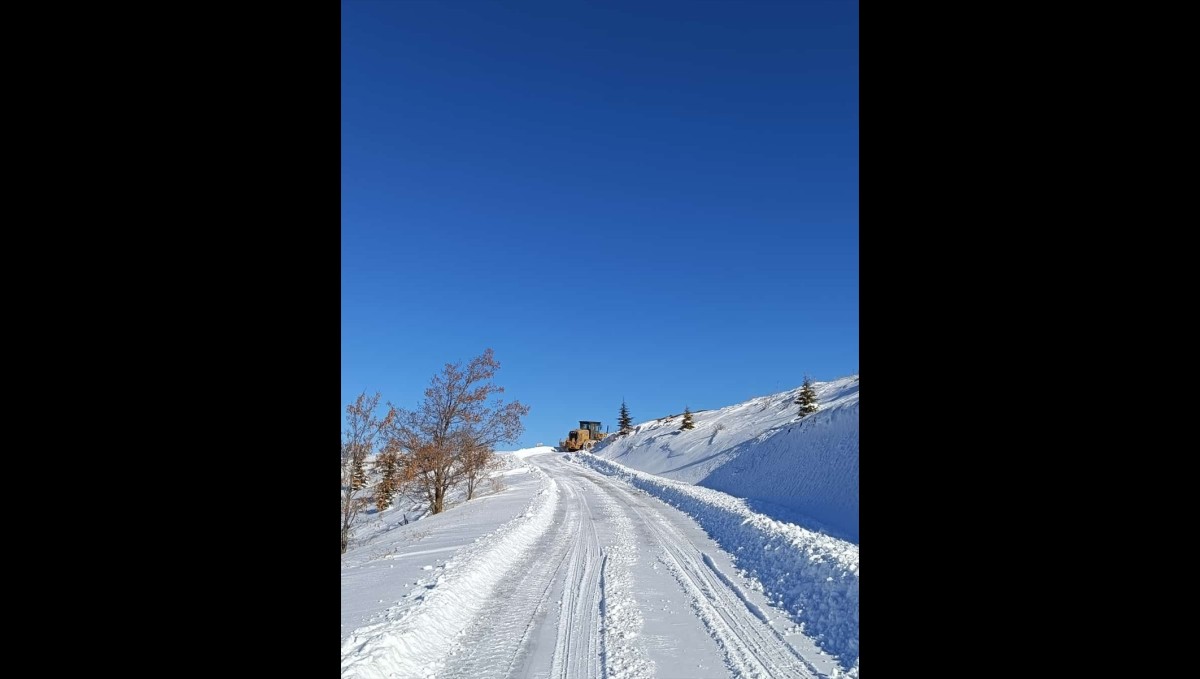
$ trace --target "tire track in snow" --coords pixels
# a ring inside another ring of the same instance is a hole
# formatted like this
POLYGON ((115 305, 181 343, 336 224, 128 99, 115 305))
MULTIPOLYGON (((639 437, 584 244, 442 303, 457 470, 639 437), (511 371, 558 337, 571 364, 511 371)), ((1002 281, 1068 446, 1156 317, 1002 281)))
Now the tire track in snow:
POLYGON ((420 604, 403 612, 397 618, 356 629, 342 646, 342 677, 370 679, 398 676, 409 677, 440 676, 456 639, 471 626, 476 614, 499 585, 511 577, 512 568, 530 553, 532 547, 542 542, 551 525, 559 503, 559 485, 538 469, 543 479, 543 487, 530 503, 525 513, 461 552, 444 565, 444 573, 420 604))
POLYGON ((600 643, 601 576, 600 571, 601 551, 593 513, 584 493, 574 486, 578 482, 573 479, 566 479, 563 484, 572 488, 571 496, 579 501, 580 528, 576 531, 572 554, 567 570, 551 676, 565 679, 579 677, 597 679, 602 675, 600 643))
POLYGON ((724 550, 738 555, 738 564, 758 580, 766 597, 785 611, 784 615, 804 627, 804 638, 795 640, 805 649, 801 652, 823 671, 834 672, 835 668, 826 666, 830 660, 844 672, 857 665, 859 654, 859 562, 858 545, 795 525, 775 520, 751 510, 743 500, 712 489, 694 486, 630 469, 612 461, 581 453, 575 459, 602 474, 619 480, 689 516, 724 550))
POLYGON ((546 677, 557 679, 648 679, 656 672, 640 634, 643 621, 632 574, 640 553, 659 554, 734 677, 815 677, 801 657, 745 598, 690 539, 667 519, 673 510, 622 482, 583 466, 548 460, 546 496, 532 504, 526 517, 463 554, 413 615, 381 626, 356 630, 352 646, 343 647, 343 677, 433 676, 453 678, 546 677), (563 594, 555 607, 555 593, 563 594))
POLYGON ((572 553, 570 542, 562 536, 579 532, 579 513, 570 510, 575 490, 555 479, 566 500, 556 508, 552 529, 525 556, 512 571, 513 576, 505 580, 487 601, 470 627, 464 633, 444 671, 444 676, 492 679, 514 676, 529 649, 533 633, 547 617, 554 588, 572 553))
POLYGON ((603 588, 601 580, 606 559, 601 549, 593 511, 577 480, 569 477, 554 479, 563 499, 554 516, 554 528, 536 544, 511 572, 513 576, 496 588, 460 641, 442 676, 489 679, 507 677, 544 676, 547 659, 551 677, 597 679, 604 676, 604 661, 601 637, 603 588), (562 595, 558 603, 552 656, 544 659, 536 645, 539 627, 553 620, 551 597, 561 587, 562 595))
POLYGON ((676 531, 656 509, 631 489, 627 490, 610 478, 591 472, 585 477, 604 492, 621 500, 620 504, 636 515, 663 548, 662 560, 692 602, 693 608, 724 654, 729 668, 737 677, 821 677, 775 629, 761 620, 762 613, 750 610, 745 596, 731 590, 704 561, 707 556, 676 531))
POLYGON ((710 488, 692 486, 624 467, 607 459, 581 453, 575 459, 602 474, 621 480, 689 516, 726 552, 737 554, 738 567, 752 574, 762 586, 763 594, 804 630, 804 638, 795 640, 805 648, 801 653, 824 672, 836 672, 826 661, 834 662, 840 672, 850 671, 858 662, 858 545, 762 515, 749 509, 744 500, 710 488))
MULTIPOLYGON (((632 572, 638 561, 636 530, 628 514, 610 494, 599 492, 598 496, 608 524, 614 529, 611 545, 605 549, 601 569, 601 639, 604 676, 625 679, 648 679, 654 676, 655 663, 649 659, 641 637, 641 632, 644 621, 640 608, 632 592, 633 584, 632 572)), ((594 490, 603 491, 597 485, 589 484, 594 490)))

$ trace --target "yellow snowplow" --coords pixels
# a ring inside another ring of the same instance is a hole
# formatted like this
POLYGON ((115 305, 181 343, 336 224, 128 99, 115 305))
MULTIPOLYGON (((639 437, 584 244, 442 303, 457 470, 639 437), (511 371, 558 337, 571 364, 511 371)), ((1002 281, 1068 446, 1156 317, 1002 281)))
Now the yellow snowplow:
POLYGON ((590 450, 596 443, 607 435, 601 431, 601 422, 579 421, 579 428, 569 432, 567 438, 559 443, 559 452, 575 452, 581 450, 590 450))

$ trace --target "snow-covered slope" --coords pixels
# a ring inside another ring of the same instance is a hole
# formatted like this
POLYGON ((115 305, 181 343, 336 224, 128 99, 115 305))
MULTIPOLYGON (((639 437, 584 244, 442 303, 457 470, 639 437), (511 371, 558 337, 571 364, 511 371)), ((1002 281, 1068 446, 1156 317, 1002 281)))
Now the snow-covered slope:
POLYGON ((858 513, 859 488, 858 467, 858 374, 829 382, 814 384, 821 410, 801 419, 795 403, 801 388, 753 399, 733 406, 693 414, 695 429, 680 431, 681 415, 640 423, 629 435, 609 437, 592 452, 628 467, 688 483, 708 487, 745 499, 753 509, 772 517, 819 529, 854 542, 859 540, 858 513))
POLYGON ((527 514, 538 501, 540 491, 548 487, 542 475, 514 455, 500 455, 504 469, 493 474, 502 480, 503 488, 498 490, 489 483, 482 484, 474 500, 467 502, 460 494, 444 513, 427 516, 423 507, 417 512, 407 511, 405 506, 390 508, 381 516, 374 513, 360 525, 348 550, 342 557, 342 643, 358 628, 385 620, 394 620, 411 605, 422 600, 427 582, 443 574, 444 566, 483 537, 498 531, 507 523, 527 514))
POLYGON ((502 455, 504 488, 485 486, 485 494, 418 521, 398 525, 391 509, 342 556, 342 677, 370 679, 395 676, 483 679, 513 677, 648 679, 653 676, 716 679, 731 677, 857 678, 858 674, 858 545, 760 515, 746 501, 715 490, 669 480, 587 454, 565 455, 545 446, 502 455))

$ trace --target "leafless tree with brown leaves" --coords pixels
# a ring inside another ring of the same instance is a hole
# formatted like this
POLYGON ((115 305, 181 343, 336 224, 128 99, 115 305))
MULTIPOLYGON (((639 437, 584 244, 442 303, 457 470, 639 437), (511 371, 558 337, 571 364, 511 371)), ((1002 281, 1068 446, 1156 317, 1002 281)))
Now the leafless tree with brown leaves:
POLYGON ((464 451, 462 455, 463 476, 465 480, 467 493, 466 500, 471 500, 480 482, 492 472, 500 468, 500 460, 496 458, 493 449, 487 446, 469 445, 464 451))
POLYGON ((374 448, 382 433, 391 427, 396 417, 396 412, 391 407, 383 417, 378 416, 380 393, 368 397, 364 391, 347 408, 346 429, 343 434, 341 449, 341 553, 345 553, 349 544, 350 532, 360 513, 368 504, 370 498, 362 492, 365 487, 365 474, 359 476, 364 467, 366 458, 374 448))
POLYGON ((460 363, 445 364, 442 372, 434 376, 424 394, 424 401, 413 411, 399 411, 391 435, 402 451, 403 477, 413 480, 424 496, 433 515, 444 511, 447 491, 461 480, 469 480, 469 495, 492 457, 492 452, 498 443, 516 441, 523 430, 522 417, 528 414, 530 408, 518 402, 506 403, 494 397, 505 390, 491 381, 501 366, 490 348, 481 355, 472 359, 464 366, 460 363))

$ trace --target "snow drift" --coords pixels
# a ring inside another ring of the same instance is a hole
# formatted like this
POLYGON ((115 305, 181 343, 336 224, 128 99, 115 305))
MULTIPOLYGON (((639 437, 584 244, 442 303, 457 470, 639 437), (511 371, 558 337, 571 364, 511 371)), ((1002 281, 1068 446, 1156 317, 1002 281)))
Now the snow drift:
POLYGON ((588 453, 579 453, 574 458, 601 472, 619 478, 693 517, 710 537, 735 558, 738 568, 743 569, 761 584, 765 593, 791 615, 820 646, 837 657, 843 668, 855 672, 859 657, 859 549, 857 545, 791 524, 779 522, 749 509, 745 501, 721 492, 698 487, 630 469, 588 453))
POLYGON ((716 410, 693 413, 694 430, 679 431, 682 418, 678 415, 638 424, 630 435, 610 437, 595 447, 594 454, 627 467, 695 485, 707 487, 747 499, 749 508, 775 518, 815 529, 858 543, 859 536, 859 499, 858 374, 828 382, 814 384, 821 410, 800 419, 796 402, 801 388, 758 398, 716 410))

